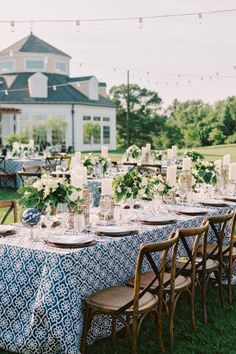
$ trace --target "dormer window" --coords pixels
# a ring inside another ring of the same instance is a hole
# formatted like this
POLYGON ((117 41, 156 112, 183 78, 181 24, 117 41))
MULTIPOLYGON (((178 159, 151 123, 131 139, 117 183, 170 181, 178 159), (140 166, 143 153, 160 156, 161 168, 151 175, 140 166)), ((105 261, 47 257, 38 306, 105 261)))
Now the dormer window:
POLYGON ((10 61, 6 61, 0 62, 0 70, 2 73, 9 72, 13 72, 14 70, 14 64, 12 60, 10 61))
POLYGON ((33 71, 44 71, 44 60, 42 59, 26 59, 25 64, 25 66, 26 70, 33 71))
POLYGON ((41 73, 35 73, 28 78, 28 85, 30 97, 35 98, 47 98, 48 96, 48 77, 41 73))
POLYGON ((59 73, 66 73, 66 63, 64 62, 57 61, 55 64, 55 71, 59 73))

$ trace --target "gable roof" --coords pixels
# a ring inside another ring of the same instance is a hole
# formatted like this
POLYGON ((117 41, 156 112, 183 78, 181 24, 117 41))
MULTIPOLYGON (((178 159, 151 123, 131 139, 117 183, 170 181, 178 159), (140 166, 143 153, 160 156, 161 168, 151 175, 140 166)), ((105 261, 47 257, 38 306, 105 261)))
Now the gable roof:
POLYGON ((0 52, 0 56, 10 55, 8 54, 10 53, 15 54, 20 52, 31 53, 44 53, 55 54, 72 58, 67 54, 44 41, 39 38, 36 36, 31 32, 30 35, 29 35, 17 42, 12 45, 1 51, 0 52))
POLYGON ((4 75, 0 76, 0 82, 4 82, 0 86, 0 104, 74 104, 85 105, 100 106, 116 108, 114 104, 111 100, 100 95, 98 100, 91 100, 81 92, 77 89, 72 86, 70 77, 64 75, 44 73, 44 75, 48 77, 48 96, 47 98, 36 98, 30 97, 28 89, 28 78, 35 73, 21 73, 16 75, 17 76, 11 86, 12 87, 8 87, 4 75), (61 85, 54 90, 52 85, 61 85), (7 96, 4 91, 9 89, 7 96))

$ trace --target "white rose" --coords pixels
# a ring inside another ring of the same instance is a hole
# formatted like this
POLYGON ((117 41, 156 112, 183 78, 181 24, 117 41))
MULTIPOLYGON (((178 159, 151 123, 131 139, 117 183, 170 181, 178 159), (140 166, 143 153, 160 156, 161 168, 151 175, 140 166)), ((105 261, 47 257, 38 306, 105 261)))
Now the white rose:
POLYGON ((70 201, 74 202, 78 200, 79 196, 79 192, 75 190, 74 190, 70 196, 69 197, 70 201))
POLYGON ((148 181, 146 177, 142 177, 141 185, 144 186, 146 186, 148 183, 148 181))
POLYGON ((158 192, 163 192, 164 190, 164 185, 163 184, 159 184, 157 188, 158 192))
POLYGON ((33 187, 39 191, 41 191, 44 187, 41 181, 42 180, 38 180, 33 183, 33 187))

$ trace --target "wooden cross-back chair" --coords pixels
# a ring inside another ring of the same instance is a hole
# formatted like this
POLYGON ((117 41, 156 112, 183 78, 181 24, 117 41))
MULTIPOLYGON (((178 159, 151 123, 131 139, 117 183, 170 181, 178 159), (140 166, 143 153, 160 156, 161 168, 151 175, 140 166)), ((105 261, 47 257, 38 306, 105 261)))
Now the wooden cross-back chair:
POLYGON ((0 181, 2 181, 2 184, 5 190, 7 187, 8 181, 12 181, 14 184, 15 188, 17 187, 16 178, 16 173, 11 173, 7 171, 6 166, 6 157, 4 156, 0 156, 0 181))
POLYGON ((18 171, 18 173, 17 173, 20 178, 22 182, 23 187, 29 180, 33 180, 41 177, 42 171, 42 165, 25 165, 22 167, 22 171, 18 171))
POLYGON ((60 166, 62 163, 62 161, 66 161, 68 168, 69 168, 71 161, 71 156, 69 155, 53 155, 55 156, 47 157, 46 160, 46 164, 50 165, 51 169, 51 171, 55 171, 56 170, 56 166, 60 166))
POLYGON ((1 215, 0 222, 0 224, 4 224, 7 220, 11 213, 13 213, 13 222, 16 223, 17 221, 17 205, 16 201, 10 200, 1 200, 0 203, 0 210, 2 209, 3 211, 3 215, 1 215))
MULTIPOLYGON (((173 250, 172 260, 167 264, 165 273, 164 274, 164 296, 166 305, 168 310, 169 320, 169 339, 171 348, 173 347, 174 339, 174 316, 177 303, 181 295, 186 293, 188 295, 190 307, 190 315, 192 327, 192 330, 196 330, 194 305, 195 293, 196 267, 196 255, 199 244, 203 236, 207 233, 209 226, 208 222, 204 221, 200 227, 181 229, 177 230, 175 235, 179 237, 179 241, 176 245, 176 249, 173 250), (178 258, 175 262, 177 252, 179 253, 181 247, 181 252, 185 252, 187 257, 178 258), (176 272, 173 272, 173 263, 176 268, 176 272), (172 274, 176 274, 174 280, 172 278, 172 274), (172 280, 172 286, 170 285, 172 280), (188 244, 191 243, 191 246, 188 244)), ((141 277, 140 285, 143 289, 155 276, 152 271, 143 273, 141 277)), ((129 281, 129 285, 134 286, 134 280, 129 281)), ((155 290, 156 282, 150 290, 155 290)))
MULTIPOLYGON (((115 329, 116 319, 123 323, 126 328, 131 340, 131 350, 132 354, 136 354, 137 350, 137 341, 139 332, 144 319, 150 314, 154 314, 158 328, 157 332, 159 341, 160 351, 164 351, 162 335, 162 316, 163 294, 163 287, 164 275, 168 252, 178 241, 178 237, 175 236, 166 241, 158 243, 153 243, 141 245, 137 260, 137 264, 135 272, 134 288, 127 286, 114 286, 103 290, 95 294, 90 296, 85 300, 86 306, 84 329, 81 346, 81 353, 85 354, 87 343, 87 335, 93 316, 97 314, 103 314, 110 315, 113 321, 112 330, 112 336, 115 337, 115 329), (141 273, 144 260, 148 262, 156 277, 142 290, 140 284, 141 277, 141 273), (150 290, 157 279, 158 283, 154 292, 150 290), (156 257, 161 261, 157 266, 156 257)), ((173 269, 173 280, 175 276, 173 269)), ((173 282, 170 283, 173 287, 173 282)))
MULTIPOLYGON (((198 252, 199 255, 205 255, 206 260, 213 260, 218 263, 218 269, 215 273, 216 280, 218 284, 221 308, 224 304, 222 282, 223 269, 225 269, 227 277, 228 283, 228 300, 230 304, 232 301, 232 287, 231 283, 233 271, 236 260, 236 249, 234 246, 234 233, 236 218, 234 211, 229 210, 227 214, 217 216, 213 216, 208 218, 210 227, 214 235, 214 239, 210 242, 206 239, 204 245, 199 247, 198 252), (228 235, 228 241, 226 240, 228 235)), ((206 286, 209 279, 209 275, 207 275, 205 280, 206 286)))

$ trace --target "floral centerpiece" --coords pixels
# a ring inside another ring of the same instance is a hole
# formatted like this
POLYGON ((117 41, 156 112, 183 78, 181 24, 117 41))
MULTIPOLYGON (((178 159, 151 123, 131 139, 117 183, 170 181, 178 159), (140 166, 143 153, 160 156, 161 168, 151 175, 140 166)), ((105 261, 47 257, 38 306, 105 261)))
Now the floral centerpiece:
POLYGON ((95 162, 95 158, 91 153, 87 155, 82 159, 82 163, 86 168, 87 166, 87 169, 88 175, 92 175, 94 171, 95 162))
POLYGON ((186 150, 184 153, 183 157, 191 157, 193 163, 194 162, 200 160, 204 160, 204 158, 203 154, 200 153, 195 150, 191 149, 193 150, 186 150))
POLYGON ((20 188, 18 192, 22 195, 19 204, 24 206, 28 208, 35 208, 42 212, 50 210, 55 210, 59 203, 66 204, 69 209, 74 212, 79 214, 82 211, 81 206, 83 204, 83 200, 81 197, 81 189, 75 187, 70 184, 63 178, 52 177, 48 174, 44 174, 38 179, 32 183, 30 183, 24 187, 20 188))
POLYGON ((155 161, 159 161, 164 160, 166 156, 164 152, 162 151, 154 150, 151 152, 153 160, 155 161))
POLYGON ((213 162, 208 161, 204 160, 197 160, 197 161, 193 163, 191 171, 190 171, 192 175, 195 179, 196 183, 195 184, 199 183, 200 184, 204 183, 212 185, 214 185, 217 183, 217 179, 216 168, 213 162))
POLYGON ((163 196, 168 194, 172 187, 165 181, 161 175, 157 176, 155 174, 151 174, 147 173, 143 174, 139 173, 137 169, 134 169, 129 172, 122 175, 117 175, 113 180, 113 190, 116 203, 124 200, 132 199, 151 198, 156 194, 163 196))
POLYGON ((141 149, 136 145, 134 145, 130 146, 126 151, 126 154, 127 160, 132 159, 138 159, 141 153, 141 149))
POLYGON ((100 166, 103 176, 104 175, 108 172, 111 165, 111 160, 109 158, 105 158, 105 157, 100 156, 95 159, 95 164, 99 166, 100 166))
POLYGON ((110 167, 111 163, 110 159, 106 158, 101 156, 97 157, 90 153, 91 154, 86 155, 82 160, 82 164, 86 167, 87 167, 88 175, 93 175, 95 171, 95 168, 100 168, 103 175, 108 172, 108 171, 110 167))

